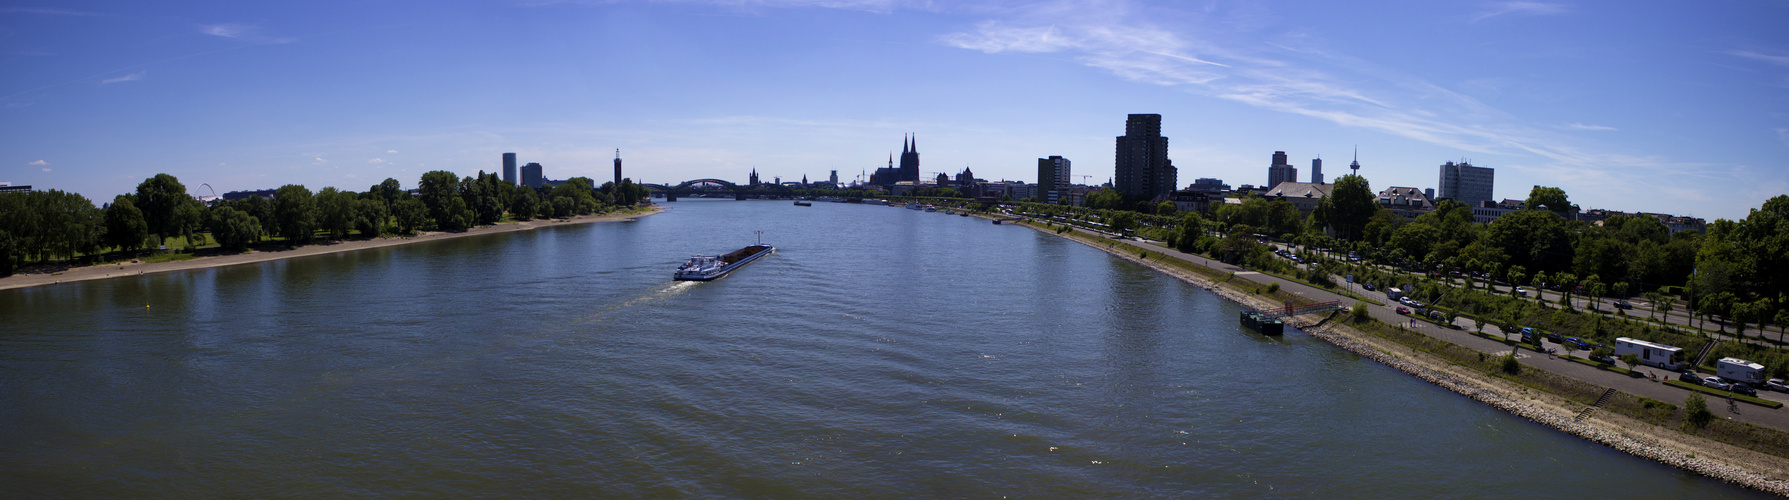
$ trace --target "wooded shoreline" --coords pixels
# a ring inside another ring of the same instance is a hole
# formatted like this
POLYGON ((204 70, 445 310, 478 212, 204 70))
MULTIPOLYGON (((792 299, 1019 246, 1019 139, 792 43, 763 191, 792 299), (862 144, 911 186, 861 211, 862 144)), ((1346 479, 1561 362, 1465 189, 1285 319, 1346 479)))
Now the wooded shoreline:
POLYGON ((663 208, 654 206, 633 212, 575 216, 565 219, 540 219, 518 222, 506 222, 488 226, 478 226, 464 231, 420 232, 414 235, 342 240, 314 243, 283 250, 253 250, 237 254, 205 256, 180 261, 145 263, 139 261, 107 263, 64 268, 60 266, 37 266, 20 270, 12 276, 0 278, 0 290, 24 288, 70 282, 117 278, 165 272, 212 268, 368 249, 390 247, 430 241, 436 241, 499 233, 530 230, 547 227, 631 220, 663 212, 663 208))

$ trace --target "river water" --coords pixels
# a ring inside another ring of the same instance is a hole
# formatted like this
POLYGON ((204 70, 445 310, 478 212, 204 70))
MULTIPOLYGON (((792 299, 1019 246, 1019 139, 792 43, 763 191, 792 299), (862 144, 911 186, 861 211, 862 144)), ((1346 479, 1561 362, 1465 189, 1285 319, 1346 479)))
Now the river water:
POLYGON ((1068 240, 975 218, 862 205, 686 200, 638 221, 566 226, 230 267, 0 291, 0 495, 7 497, 303 497, 364 495, 654 497, 1215 497, 1728 498, 1760 495, 1619 453, 1497 411, 1294 331, 1273 339, 1237 327, 1238 307, 1195 287, 1068 240), (721 253, 752 243, 757 230, 779 251, 715 283, 672 282, 671 271, 692 253, 721 253))

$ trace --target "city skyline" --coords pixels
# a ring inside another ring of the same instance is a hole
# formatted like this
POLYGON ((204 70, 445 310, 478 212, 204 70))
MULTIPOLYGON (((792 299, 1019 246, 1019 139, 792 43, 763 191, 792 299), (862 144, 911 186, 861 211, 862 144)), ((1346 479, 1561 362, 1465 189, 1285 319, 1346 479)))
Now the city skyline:
POLYGON ((1392 185, 1436 188, 1435 165, 1461 160, 1498 170, 1495 198, 1523 198, 1531 185, 1561 186, 1581 207, 1737 219, 1789 185, 1789 39, 1769 21, 1789 17, 1789 4, 1627 5, 1528 2, 1328 4, 1319 2, 1211 3, 1188 7, 1138 2, 961 3, 790 0, 749 2, 522 2, 447 8, 421 3, 304 6, 78 3, 0 8, 7 70, 0 77, 0 181, 78 192, 101 204, 159 172, 224 191, 274 188, 289 183, 360 191, 390 176, 411 187, 426 170, 501 172, 504 151, 545 166, 549 178, 610 178, 615 148, 629 149, 628 177, 652 184, 706 178, 740 179, 748 170, 791 179, 843 171, 841 182, 885 165, 894 133, 929 137, 921 179, 972 168, 984 178, 1034 181, 1036 158, 1066 156, 1097 185, 1113 175, 1111 144, 1119 115, 1161 114, 1180 179, 1217 178, 1234 185, 1259 183, 1262 157, 1279 150, 1300 161, 1360 153, 1361 172, 1378 190, 1392 185))

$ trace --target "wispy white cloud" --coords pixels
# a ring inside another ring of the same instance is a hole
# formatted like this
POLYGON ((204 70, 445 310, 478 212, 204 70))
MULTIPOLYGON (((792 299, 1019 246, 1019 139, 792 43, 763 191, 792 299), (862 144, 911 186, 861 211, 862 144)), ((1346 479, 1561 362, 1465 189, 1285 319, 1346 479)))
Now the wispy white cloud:
POLYGON ((46 166, 49 164, 46 160, 38 160, 27 163, 27 165, 36 166, 46 166))
POLYGON ((1507 1, 1503 2, 1495 2, 1488 4, 1472 17, 1472 23, 1495 17, 1507 15, 1556 15, 1566 13, 1570 11, 1566 5, 1531 1, 1507 1))
MULTIPOLYGON (((1613 131, 1614 127, 1592 124, 1534 125, 1460 92, 1384 66, 1339 52, 1319 39, 1291 36, 1262 41, 1263 37, 1226 24, 1219 13, 1201 19, 1197 13, 1178 17, 1172 29, 1157 24, 1153 16, 1111 14, 1128 10, 1119 1, 1094 7, 1060 8, 1046 16, 1028 14, 982 22, 966 30, 937 38, 942 44, 989 53, 1051 53, 1132 81, 1181 89, 1188 92, 1383 133, 1471 153, 1503 156, 1510 163, 1540 160, 1532 165, 1507 165, 1535 177, 1569 185, 1641 184, 1622 180, 1641 168, 1659 179, 1713 179, 1727 176, 1714 165, 1585 148, 1564 130, 1613 131)), ((1569 10, 1561 5, 1528 2, 1496 3, 1478 19, 1503 14, 1561 14, 1569 10)))
POLYGON ((1789 66, 1789 56, 1774 54, 1766 54, 1753 51, 1744 51, 1736 50, 1726 52, 1727 54, 1740 57, 1768 63, 1780 66, 1789 66))
POLYGON ((237 23, 223 23, 200 26, 199 31, 204 34, 253 43, 289 43, 297 40, 293 38, 274 37, 261 34, 259 26, 237 23))
POLYGON ((140 80, 146 75, 146 71, 141 71, 117 77, 101 80, 100 85, 140 80))
POLYGON ((398 153, 398 151, 394 149, 392 150, 387 150, 386 153, 389 154, 393 154, 398 153))
POLYGON ((5 8, 0 8, 0 13, 36 14, 49 15, 82 16, 101 16, 107 14, 93 12, 41 7, 9 7, 5 8))
POLYGON ((53 170, 50 168, 46 168, 48 167, 40 169, 43 172, 50 172, 53 170))
POLYGON ((368 164, 380 165, 385 164, 390 162, 381 158, 375 158, 368 160, 368 164))
POLYGON ((1583 124, 1584 123, 1572 123, 1564 125, 1564 128, 1574 130, 1599 131, 1614 131, 1618 130, 1617 128, 1608 126, 1583 124))

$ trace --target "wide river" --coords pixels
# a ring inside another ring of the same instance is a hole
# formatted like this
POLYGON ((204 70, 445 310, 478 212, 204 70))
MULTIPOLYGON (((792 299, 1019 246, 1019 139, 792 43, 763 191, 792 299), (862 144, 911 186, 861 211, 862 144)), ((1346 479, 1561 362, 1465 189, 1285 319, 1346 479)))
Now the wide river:
POLYGON ((1236 306, 1193 286, 1066 239, 981 219, 863 205, 684 200, 639 221, 566 226, 223 268, 0 291, 0 497, 335 497, 380 495, 479 497, 985 497, 1726 498, 1762 495, 1629 456, 1497 411, 1295 331, 1273 339, 1238 327, 1236 306), (778 251, 720 281, 672 282, 672 270, 692 253, 720 253, 751 244, 758 229, 778 251))

